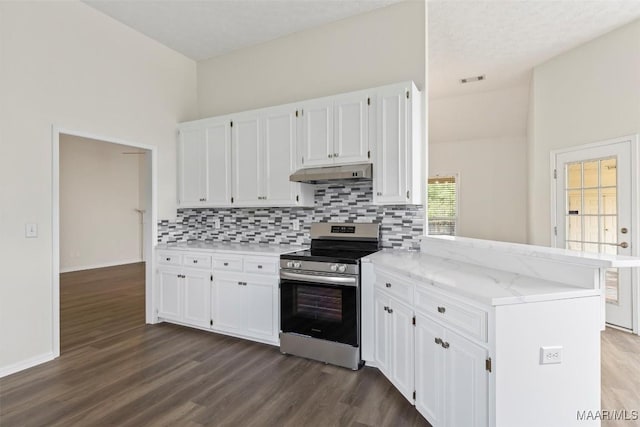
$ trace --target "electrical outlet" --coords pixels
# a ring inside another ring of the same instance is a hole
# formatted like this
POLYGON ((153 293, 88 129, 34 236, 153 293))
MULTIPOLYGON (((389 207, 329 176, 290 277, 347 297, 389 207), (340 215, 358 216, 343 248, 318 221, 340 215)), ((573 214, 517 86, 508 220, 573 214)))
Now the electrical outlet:
POLYGON ((214 229, 220 229, 221 225, 220 223, 220 219, 216 218, 213 221, 214 229))
POLYGON ((26 224, 25 225, 25 237, 30 238, 37 238, 38 236, 38 229, 37 224, 33 223, 28 223, 26 224))
POLYGON ((293 231, 299 231, 300 229, 300 221, 297 219, 292 221, 292 227, 293 231))
POLYGON ((540 364, 557 364, 562 363, 562 354, 563 346, 547 346, 540 348, 540 364))

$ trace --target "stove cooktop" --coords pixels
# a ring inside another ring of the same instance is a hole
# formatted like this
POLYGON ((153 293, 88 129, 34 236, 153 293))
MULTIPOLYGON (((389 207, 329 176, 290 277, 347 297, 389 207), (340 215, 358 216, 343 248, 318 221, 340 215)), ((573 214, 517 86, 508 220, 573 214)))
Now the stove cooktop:
POLYGON ((378 250, 344 250, 316 249, 312 248, 291 253, 281 255, 281 259, 292 260, 336 263, 351 264, 357 264, 361 258, 376 252, 378 250))

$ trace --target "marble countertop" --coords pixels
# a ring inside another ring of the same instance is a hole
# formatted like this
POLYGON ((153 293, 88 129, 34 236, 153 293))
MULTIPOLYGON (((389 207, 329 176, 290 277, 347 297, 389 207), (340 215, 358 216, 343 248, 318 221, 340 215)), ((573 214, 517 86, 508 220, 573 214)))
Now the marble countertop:
POLYGON ((529 257, 576 264, 595 267, 640 267, 640 257, 582 252, 565 249, 524 244, 494 241, 479 239, 456 236, 426 236, 422 238, 422 245, 428 247, 430 242, 440 244, 449 242, 453 245, 454 250, 464 247, 482 250, 489 250, 507 252, 511 254, 522 255, 529 257))
POLYGON ((181 243, 158 244, 155 250, 175 250, 227 253, 232 252, 241 255, 260 255, 275 256, 300 250, 306 249, 308 247, 284 244, 244 243, 214 242, 193 241, 195 242, 181 243))
POLYGON ((422 282, 426 286, 433 286, 440 289, 478 302, 482 304, 494 306, 600 295, 600 291, 596 289, 588 289, 557 282, 548 281, 509 272, 484 267, 459 261, 438 257, 421 252, 384 249, 363 259, 364 262, 371 262, 375 265, 422 282))

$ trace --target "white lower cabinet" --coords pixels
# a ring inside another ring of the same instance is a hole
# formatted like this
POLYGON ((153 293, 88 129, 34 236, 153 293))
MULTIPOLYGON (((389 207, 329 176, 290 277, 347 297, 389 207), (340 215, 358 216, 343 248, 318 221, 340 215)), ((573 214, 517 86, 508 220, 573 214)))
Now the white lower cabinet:
POLYGON ((158 317, 190 325, 201 327, 210 327, 210 311, 211 273, 205 270, 170 268, 163 267, 158 270, 158 317))
POLYGON ((418 411, 434 426, 459 426, 482 427, 488 424, 488 372, 484 369, 488 351, 426 317, 418 314, 416 318, 415 340, 416 344, 416 399, 415 404, 418 411))
POLYGON ((375 307, 374 316, 375 320, 374 331, 376 342, 374 351, 378 367, 392 383, 408 400, 413 401, 414 381, 414 361, 413 310, 409 307, 384 293, 379 291, 375 294, 375 307))
POLYGON ((274 277, 243 274, 220 273, 214 275, 214 285, 215 291, 213 317, 214 321, 213 329, 236 335, 245 336, 272 343, 277 343, 278 337, 278 314, 277 309, 278 279, 274 277))
POLYGON ((461 322, 459 314, 463 308, 474 315, 472 319, 484 319, 487 313, 478 308, 464 306, 460 301, 443 299, 442 295, 437 296, 441 299, 433 300, 431 290, 412 284, 409 279, 376 268, 373 298, 373 360, 376 366, 434 427, 484 427, 488 425, 489 372, 485 369, 489 350, 482 345, 486 336, 486 322, 477 328, 477 322, 461 322), (461 333, 466 334, 476 340, 465 337, 461 333))

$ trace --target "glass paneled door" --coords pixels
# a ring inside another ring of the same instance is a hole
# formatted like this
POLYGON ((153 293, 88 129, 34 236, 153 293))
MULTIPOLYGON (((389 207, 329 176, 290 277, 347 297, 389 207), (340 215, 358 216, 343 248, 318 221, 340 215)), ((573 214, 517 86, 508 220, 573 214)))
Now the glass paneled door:
MULTIPOLYGON (((625 141, 556 154, 556 223, 557 229, 556 246, 579 251, 595 253, 631 255, 631 235, 630 230, 632 209, 631 150, 630 141, 625 141)), ((609 268, 605 273, 605 282, 604 287, 606 306, 606 323, 629 329, 632 329, 632 293, 630 269, 609 268)))

